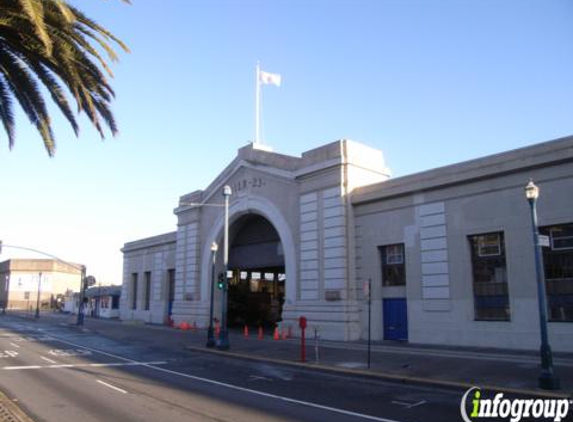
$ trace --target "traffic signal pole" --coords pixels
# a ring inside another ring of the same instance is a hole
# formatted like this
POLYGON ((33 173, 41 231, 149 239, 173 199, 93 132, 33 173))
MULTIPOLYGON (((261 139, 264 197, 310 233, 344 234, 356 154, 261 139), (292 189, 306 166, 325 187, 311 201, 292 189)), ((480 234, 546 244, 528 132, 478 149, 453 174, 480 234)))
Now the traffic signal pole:
POLYGON ((231 186, 225 185, 223 189, 223 195, 225 200, 224 215, 224 238, 223 271, 224 279, 222 293, 222 307, 221 328, 221 332, 218 347, 221 350, 227 350, 230 348, 228 336, 227 319, 227 305, 228 283, 228 267, 229 245, 229 198, 232 193, 231 186))

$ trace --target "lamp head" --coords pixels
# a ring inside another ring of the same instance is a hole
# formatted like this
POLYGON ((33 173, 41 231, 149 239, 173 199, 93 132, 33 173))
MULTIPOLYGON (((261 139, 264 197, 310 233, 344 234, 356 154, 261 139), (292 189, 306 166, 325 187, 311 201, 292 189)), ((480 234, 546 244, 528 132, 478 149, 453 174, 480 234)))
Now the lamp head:
POLYGON ((534 201, 538 199, 539 195, 539 189, 534 183, 532 179, 531 178, 525 188, 525 194, 528 201, 534 201))
POLYGON ((225 185, 223 188, 223 196, 230 196, 232 194, 232 190, 230 186, 229 185, 225 185))
POLYGON ((210 250, 214 253, 216 253, 218 249, 218 244, 215 242, 214 241, 211 245, 210 250))

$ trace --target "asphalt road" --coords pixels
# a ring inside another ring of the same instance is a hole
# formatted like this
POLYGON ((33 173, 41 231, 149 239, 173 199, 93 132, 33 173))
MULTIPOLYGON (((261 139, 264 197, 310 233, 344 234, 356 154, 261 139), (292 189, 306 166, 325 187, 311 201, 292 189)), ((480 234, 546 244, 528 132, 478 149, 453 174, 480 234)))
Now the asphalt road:
POLYGON ((336 375, 299 368, 246 361, 185 351, 181 348, 148 346, 110 339, 92 332, 82 332, 62 326, 4 316, 0 320, 0 389, 13 399, 36 421, 62 422, 67 420, 160 422, 193 421, 328 421, 433 422, 460 421, 459 405, 463 392, 403 385, 349 376, 336 375))

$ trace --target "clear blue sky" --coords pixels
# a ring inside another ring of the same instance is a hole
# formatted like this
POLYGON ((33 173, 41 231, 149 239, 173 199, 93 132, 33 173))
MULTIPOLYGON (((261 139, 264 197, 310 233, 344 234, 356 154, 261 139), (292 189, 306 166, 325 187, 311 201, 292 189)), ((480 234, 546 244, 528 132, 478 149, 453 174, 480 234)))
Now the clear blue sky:
MULTIPOLYGON (((175 230, 176 220, 172 212, 180 195, 205 187, 234 158, 236 150, 254 138, 254 68, 258 59, 263 70, 282 74, 282 87, 263 86, 264 139, 278 152, 294 155, 336 139, 347 138, 381 149, 395 177, 573 134, 573 3, 569 0, 252 0, 133 0, 132 6, 116 1, 74 0, 75 4, 122 39, 133 49, 114 68, 117 98, 113 105, 120 127, 120 136, 102 141, 84 118, 79 140, 54 111, 58 148, 55 159, 48 159, 39 137, 19 115, 16 148, 9 153, 5 133, 0 133, 0 175, 2 182, 0 216, 0 238, 6 243, 35 247, 87 265, 89 272, 105 283, 120 283, 122 257, 119 250, 126 241, 175 230)), ((3 254, 0 259, 23 254, 3 254)))

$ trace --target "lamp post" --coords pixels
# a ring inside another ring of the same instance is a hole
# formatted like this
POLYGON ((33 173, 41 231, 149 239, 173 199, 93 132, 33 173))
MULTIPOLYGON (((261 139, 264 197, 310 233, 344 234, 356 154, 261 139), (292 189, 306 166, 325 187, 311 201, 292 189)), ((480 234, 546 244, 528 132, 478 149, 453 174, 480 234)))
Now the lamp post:
POLYGON ((227 350, 230 348, 228 336, 227 321, 227 302, 228 282, 227 273, 228 269, 229 235, 229 198, 232 193, 232 188, 228 185, 223 186, 223 194, 225 202, 224 207, 224 243, 223 266, 224 282, 222 292, 222 306, 221 329, 220 337, 218 347, 221 350, 227 350))
POLYGON ((539 233, 537 223, 536 203, 539 196, 539 189, 531 179, 525 188, 525 194, 530 207, 535 255, 536 280, 537 284, 539 314, 541 337, 540 358, 541 356, 541 373, 539 377, 539 387, 548 390, 556 390, 560 388, 559 378, 554 374, 552 354, 548 339, 547 324, 546 296, 544 278, 542 270, 543 266, 542 262, 541 247, 539 240, 539 233))
POLYGON ((212 260, 211 277, 211 288, 210 305, 209 324, 207 336, 207 342, 206 347, 211 348, 215 346, 214 332, 213 325, 214 299, 215 270, 216 262, 216 255, 218 248, 217 242, 213 242, 211 245, 212 260))
POLYGON ((85 265, 81 265, 81 282, 79 296, 78 314, 77 319, 76 325, 80 327, 84 325, 84 311, 85 307, 84 305, 86 285, 87 284, 86 269, 85 265))
POLYGON ((40 304, 41 286, 41 282, 42 274, 43 273, 39 272, 38 277, 38 282, 37 301, 36 305, 35 318, 39 320, 40 304))

